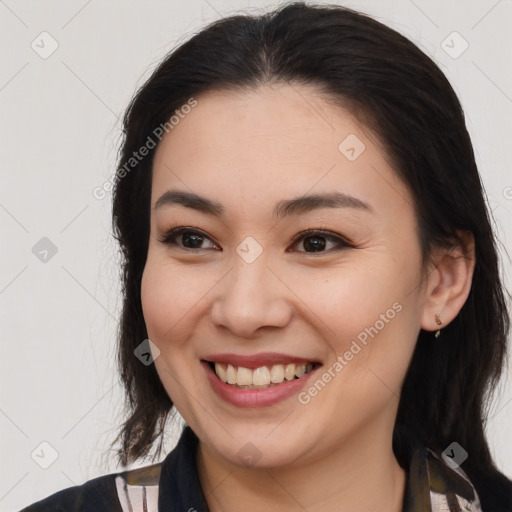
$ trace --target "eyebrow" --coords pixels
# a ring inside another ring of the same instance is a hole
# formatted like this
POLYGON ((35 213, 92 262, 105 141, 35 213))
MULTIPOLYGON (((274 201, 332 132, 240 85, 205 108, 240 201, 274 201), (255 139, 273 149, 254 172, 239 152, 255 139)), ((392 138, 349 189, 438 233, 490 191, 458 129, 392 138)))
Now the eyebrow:
MULTIPOLYGON (((278 218, 287 216, 304 214, 317 209, 330 208, 352 208, 373 213, 373 208, 365 201, 341 192, 334 192, 302 196, 287 200, 282 200, 277 203, 273 210, 273 216, 278 218)), ((169 190, 164 193, 155 203, 154 210, 173 205, 179 205, 199 211, 206 214, 219 217, 223 215, 225 211, 224 206, 220 203, 195 194, 183 191, 169 190)))

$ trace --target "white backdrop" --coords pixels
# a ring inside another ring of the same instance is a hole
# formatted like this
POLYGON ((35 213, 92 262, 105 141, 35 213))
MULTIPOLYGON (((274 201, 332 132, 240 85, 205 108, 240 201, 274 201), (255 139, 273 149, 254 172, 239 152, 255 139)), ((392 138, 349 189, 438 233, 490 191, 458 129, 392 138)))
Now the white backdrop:
MULTIPOLYGON (((54 1, 0 0, 0 45, 3 60, 0 72, 1 146, 0 226, 2 231, 0 287, 1 328, 0 445, 0 511, 13 511, 59 490, 117 470, 114 459, 106 451, 121 419, 122 392, 115 372, 114 347, 120 300, 115 251, 110 228, 110 195, 99 201, 91 191, 109 180, 115 168, 120 131, 119 118, 137 87, 166 53, 211 20, 242 10, 259 12, 280 2, 229 0, 146 1, 82 0, 54 1)), ((413 39, 442 67, 461 99, 502 244, 509 247, 512 239, 512 67, 512 2, 508 0, 356 0, 337 2, 367 12, 413 39)), ((502 471, 512 479, 512 388, 504 379, 501 394, 494 403, 487 431, 494 455, 502 471)), ((503 267, 511 290, 511 264, 503 251, 503 267)), ((167 450, 175 444, 175 430, 170 429, 167 450)))

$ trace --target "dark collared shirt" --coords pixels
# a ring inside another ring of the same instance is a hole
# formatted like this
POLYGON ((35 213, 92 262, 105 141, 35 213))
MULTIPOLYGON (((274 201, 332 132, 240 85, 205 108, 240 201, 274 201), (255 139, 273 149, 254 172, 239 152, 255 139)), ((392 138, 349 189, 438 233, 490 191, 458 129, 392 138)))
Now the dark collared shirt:
MULTIPOLYGON (((60 491, 26 508, 22 512, 208 512, 207 504, 200 484, 196 461, 198 438, 190 428, 186 426, 176 446, 161 463, 133 470, 107 475, 90 480, 84 484, 60 491)), ((491 509, 483 510, 477 492, 462 469, 452 462, 439 457, 409 433, 400 437, 401 441, 397 458, 407 472, 407 478, 402 512, 483 512, 512 512, 512 491, 509 506, 497 504, 491 509)), ((512 487, 512 482, 506 479, 512 487)))

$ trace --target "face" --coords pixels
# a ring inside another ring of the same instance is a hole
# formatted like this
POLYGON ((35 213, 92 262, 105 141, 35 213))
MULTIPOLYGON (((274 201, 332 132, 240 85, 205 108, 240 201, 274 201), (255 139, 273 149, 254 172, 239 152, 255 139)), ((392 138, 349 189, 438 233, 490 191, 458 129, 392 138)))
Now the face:
POLYGON ((196 98, 198 103, 161 141, 154 158, 151 209, 151 230, 147 261, 142 280, 142 304, 149 337, 161 352, 154 362, 160 378, 175 406, 211 453, 234 464, 273 467, 306 463, 355 442, 389 438, 396 414, 400 388, 413 352, 424 307, 421 254, 411 194, 397 176, 374 136, 345 110, 328 102, 313 86, 276 84, 246 92, 210 91, 196 98))

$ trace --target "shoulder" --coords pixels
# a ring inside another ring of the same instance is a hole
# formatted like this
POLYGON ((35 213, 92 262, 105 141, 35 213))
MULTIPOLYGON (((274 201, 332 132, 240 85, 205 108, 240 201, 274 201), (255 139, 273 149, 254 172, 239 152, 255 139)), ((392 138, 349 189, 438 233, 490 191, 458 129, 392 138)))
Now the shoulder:
POLYGON ((101 476, 90 480, 81 485, 73 486, 57 492, 24 508, 19 512, 123 512, 127 510, 137 510, 136 505, 142 499, 148 502, 157 502, 158 496, 158 485, 161 467, 161 463, 132 470, 101 476))

